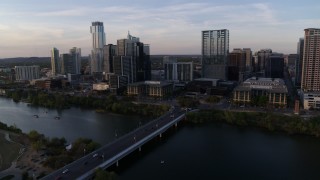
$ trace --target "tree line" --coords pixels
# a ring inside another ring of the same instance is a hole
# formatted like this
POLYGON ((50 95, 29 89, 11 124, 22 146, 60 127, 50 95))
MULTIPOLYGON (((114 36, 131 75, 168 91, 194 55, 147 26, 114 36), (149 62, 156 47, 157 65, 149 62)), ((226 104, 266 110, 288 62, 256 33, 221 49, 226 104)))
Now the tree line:
POLYGON ((109 95, 104 97, 84 96, 72 96, 65 94, 52 93, 48 93, 43 91, 35 90, 15 90, 11 91, 7 91, 6 96, 13 99, 16 103, 22 100, 36 106, 40 106, 50 108, 55 108, 60 109, 69 108, 72 106, 95 109, 100 112, 106 111, 120 114, 124 114, 128 115, 133 114, 137 115, 153 117, 157 117, 161 115, 169 110, 169 105, 161 105, 139 104, 134 104, 130 99, 124 98, 120 100, 114 95, 109 95))
POLYGON ((66 142, 65 138, 48 138, 34 130, 32 130, 27 134, 29 139, 31 142, 31 147, 37 151, 43 151, 48 158, 44 161, 44 165, 53 169, 57 169, 62 167, 83 156, 84 155, 92 152, 100 147, 100 144, 95 142, 90 139, 83 138, 79 138, 72 143, 72 147, 70 150, 66 150, 66 142))
POLYGON ((211 122, 221 122, 244 127, 246 126, 263 128, 267 129, 271 131, 281 131, 285 132, 289 134, 296 134, 309 135, 313 136, 320 137, 320 116, 313 117, 307 120, 295 115, 289 116, 279 114, 275 114, 270 112, 266 113, 262 112, 235 112, 219 110, 203 110, 193 113, 188 113, 187 116, 188 121, 196 124, 200 123, 211 122))

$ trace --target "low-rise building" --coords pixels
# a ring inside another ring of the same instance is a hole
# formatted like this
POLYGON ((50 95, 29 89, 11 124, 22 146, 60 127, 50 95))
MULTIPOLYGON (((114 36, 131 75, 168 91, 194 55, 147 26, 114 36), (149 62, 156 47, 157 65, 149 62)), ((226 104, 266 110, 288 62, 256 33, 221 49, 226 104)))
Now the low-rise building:
POLYGON ((287 105, 287 98, 288 92, 287 88, 283 79, 273 78, 262 78, 252 77, 243 82, 233 90, 233 101, 242 104, 250 104, 253 99, 253 98, 257 97, 266 96, 268 105, 275 106, 286 107, 287 105))
POLYGON ((93 86, 93 90, 100 91, 105 91, 109 89, 109 85, 106 83, 94 83, 93 86))
POLYGON ((309 109, 311 108, 316 109, 320 109, 320 92, 303 92, 302 98, 303 108, 305 109, 309 109))
POLYGON ((144 96, 151 97, 156 97, 161 99, 171 96, 173 92, 173 84, 171 83, 166 82, 162 81, 140 81, 142 82, 138 82, 127 85, 127 94, 130 96, 139 96, 146 97, 144 96))

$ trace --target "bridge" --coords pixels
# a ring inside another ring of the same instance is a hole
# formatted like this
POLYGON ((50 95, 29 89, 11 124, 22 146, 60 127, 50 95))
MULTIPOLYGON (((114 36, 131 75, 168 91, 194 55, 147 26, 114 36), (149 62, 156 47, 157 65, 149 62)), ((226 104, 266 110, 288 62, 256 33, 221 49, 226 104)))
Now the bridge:
POLYGON ((156 119, 151 121, 135 130, 107 144, 93 152, 65 166, 42 178, 46 180, 57 179, 91 179, 94 175, 97 168, 107 169, 109 167, 113 165, 118 165, 120 160, 129 154, 136 150, 141 151, 142 146, 157 136, 161 137, 164 132, 168 129, 173 126, 177 126, 177 124, 180 120, 184 119, 188 109, 184 110, 177 108, 172 108, 169 112, 156 119))

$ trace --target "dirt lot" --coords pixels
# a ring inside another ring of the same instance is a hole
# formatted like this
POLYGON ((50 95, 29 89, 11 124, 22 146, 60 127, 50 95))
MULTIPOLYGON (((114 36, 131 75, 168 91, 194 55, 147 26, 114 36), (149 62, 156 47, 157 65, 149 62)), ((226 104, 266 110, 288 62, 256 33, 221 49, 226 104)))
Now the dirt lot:
POLYGON ((3 134, 7 132, 0 131, 0 156, 1 154, 0 161, 0 171, 8 168, 11 166, 11 162, 16 160, 16 167, 11 169, 15 172, 20 172, 21 174, 26 171, 30 174, 28 175, 36 177, 43 173, 48 174, 53 170, 45 167, 44 168, 43 163, 46 158, 43 152, 40 151, 38 152, 32 149, 31 144, 27 137, 24 135, 19 135, 10 133, 10 139, 14 142, 8 142, 3 134), (5 159, 3 160, 1 165, 1 163, 1 159, 5 159), (18 155, 20 157, 17 159, 18 155))

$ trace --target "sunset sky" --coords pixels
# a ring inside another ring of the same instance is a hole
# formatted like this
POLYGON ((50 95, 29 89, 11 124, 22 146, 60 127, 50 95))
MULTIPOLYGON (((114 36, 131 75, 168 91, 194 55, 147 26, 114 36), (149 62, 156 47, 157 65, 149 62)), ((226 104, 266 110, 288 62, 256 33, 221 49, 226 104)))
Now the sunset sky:
POLYGON ((50 56, 50 49, 55 46, 63 54, 73 47, 78 47, 82 49, 82 56, 87 56, 91 50, 90 27, 92 21, 103 21, 105 30, 107 43, 116 44, 117 39, 125 38, 129 30, 132 35, 139 37, 142 42, 150 45, 151 54, 201 54, 201 30, 230 29, 230 51, 234 48, 251 48, 255 51, 264 48, 270 48, 274 51, 285 53, 296 53, 296 44, 299 38, 304 36, 304 28, 320 28, 320 1, 312 0, 280 0, 258 1, 248 0, 236 1, 226 0, 222 1, 212 0, 199 0, 195 1, 185 0, 85 0, 57 0, 53 1, 35 0, 0 0, 0 58, 13 57, 50 56))

